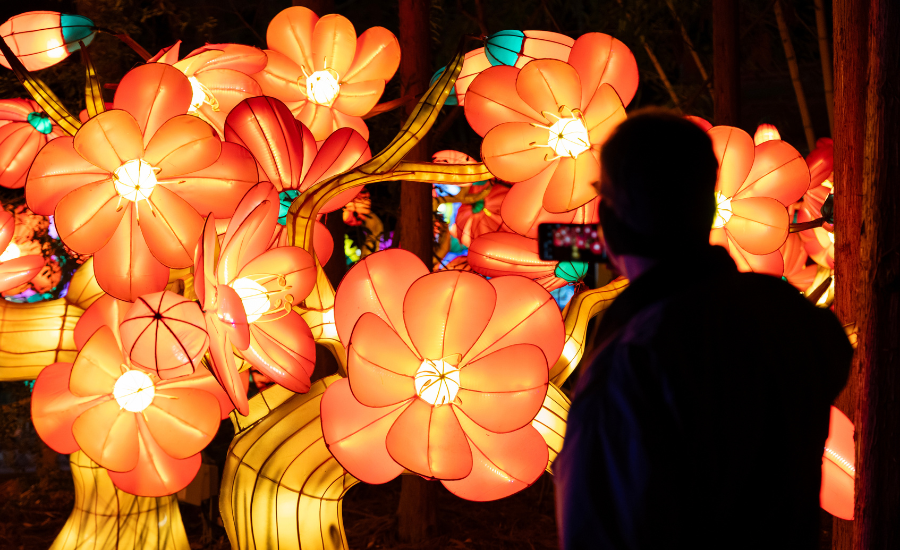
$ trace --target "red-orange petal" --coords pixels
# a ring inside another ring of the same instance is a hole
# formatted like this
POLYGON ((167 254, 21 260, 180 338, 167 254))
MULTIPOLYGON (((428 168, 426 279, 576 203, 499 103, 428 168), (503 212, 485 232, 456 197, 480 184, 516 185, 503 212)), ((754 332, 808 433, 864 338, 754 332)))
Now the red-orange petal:
POLYGON ((212 106, 205 103, 200 106, 199 110, 203 117, 215 128, 219 135, 224 135, 224 125, 228 114, 242 101, 246 99, 263 95, 262 88, 253 78, 242 72, 225 68, 205 70, 196 76, 197 80, 208 88, 218 103, 219 110, 213 110, 212 106))
MULTIPOLYGON (((31 165, 39 151, 48 141, 47 136, 37 131, 29 124, 13 122, 0 126, 0 187, 16 189, 24 186, 26 182, 26 176, 31 165)), ((9 121, 0 121, 1 124, 9 121)))
POLYGON ((474 240, 469 251, 469 264, 476 272, 489 277, 495 277, 503 275, 521 275, 538 282, 548 290, 565 286, 566 282, 553 276, 557 262, 541 260, 537 252, 537 240, 510 233, 500 231, 483 235, 474 240))
POLYGON ((728 235, 727 242, 727 248, 739 271, 761 273, 781 277, 784 270, 784 261, 780 252, 778 251, 763 255, 754 255, 749 253, 738 245, 731 235, 728 235))
POLYGON ((139 452, 137 414, 121 408, 118 402, 110 397, 108 400, 88 409, 75 420, 72 427, 74 438, 87 456, 104 468, 115 471, 129 471, 137 466, 139 452))
POLYGON ((173 268, 183 268, 192 265, 197 244, 202 232, 204 220, 187 202, 164 186, 158 185, 148 200, 138 201, 138 208, 141 230, 146 243, 154 257, 166 266, 173 268))
POLYGON ((485 165, 497 178, 514 183, 523 181, 535 176, 557 162, 546 160, 556 155, 551 148, 541 146, 547 145, 549 133, 546 129, 533 126, 529 123, 519 122, 511 122, 498 125, 489 131, 483 141, 481 150, 485 165))
POLYGON ((580 207, 595 199, 597 195, 596 190, 592 184, 599 180, 600 174, 599 154, 592 149, 582 153, 574 159, 570 157, 563 157, 559 159, 551 177, 543 196, 543 208, 552 213, 565 213, 580 207))
POLYGON ((132 214, 132 203, 118 194, 112 181, 106 180, 82 186, 63 197, 58 204, 55 211, 55 224, 60 237, 71 249, 83 254, 95 253, 107 244, 123 220, 127 220, 132 214))
POLYGON ((112 394, 116 382, 122 373, 121 367, 124 362, 124 358, 111 328, 107 326, 103 326, 93 334, 78 354, 72 368, 72 375, 69 382, 69 389, 74 395, 82 397, 94 397, 112 394))
POLYGON ((627 118, 623 104, 613 88, 608 84, 602 84, 588 101, 583 113, 585 126, 588 131, 592 150, 596 152, 596 148, 604 143, 618 126, 622 122, 627 118))
POLYGON ((240 353, 250 362, 278 384, 294 392, 305 393, 310 389, 310 378, 315 367, 316 348, 311 331, 305 321, 296 312, 292 311, 286 315, 276 320, 250 324, 250 345, 240 353))
POLYGON ((506 66, 496 66, 484 70, 471 83, 466 91, 465 110, 466 117, 473 130, 483 137, 493 128, 503 123, 512 122, 521 122, 528 123, 545 121, 540 113, 535 111, 520 97, 516 90, 516 80, 520 69, 506 66))
POLYGON ((178 184, 168 186, 169 190, 180 196, 202 216, 212 213, 219 219, 226 219, 231 217, 238 203, 248 190, 259 182, 256 163, 249 151, 240 145, 224 142, 222 146, 222 153, 214 163, 206 168, 187 174, 180 175, 177 179, 178 184))
POLYGON ((306 100, 305 87, 301 88, 297 79, 305 78, 301 68, 294 60, 298 57, 289 57, 273 49, 265 50, 268 60, 265 69, 251 76, 259 85, 264 95, 273 97, 288 103, 301 102, 305 104, 306 100))
POLYGON ((132 494, 149 497, 159 497, 173 494, 185 488, 197 474, 201 464, 201 458, 199 453, 185 459, 175 459, 166 454, 153 439, 144 422, 140 420, 139 445, 139 456, 136 467, 126 472, 108 471, 110 479, 119 489, 132 494))
POLYGON ((107 293, 121 300, 135 301, 140 295, 162 291, 168 282, 169 269, 157 260, 150 251, 134 215, 129 215, 124 217, 110 239, 95 255, 95 273, 98 284, 107 293))
POLYGON ((72 425, 77 417, 92 405, 93 397, 80 398, 69 392, 68 385, 72 367, 72 363, 54 363, 42 369, 35 382, 31 398, 31 416, 36 432, 47 445, 60 454, 72 454, 80 448, 72 435, 72 425))
POLYGON ((441 479, 462 479, 472 471, 472 454, 464 433, 453 411, 453 405, 433 406, 416 397, 396 420, 388 433, 386 441, 388 452, 395 461, 413 472, 426 477, 441 479))
POLYGON ((92 304, 88 308, 77 321, 73 335, 76 348, 80 350, 94 333, 102 326, 106 326, 112 329, 114 333, 132 304, 115 298, 108 294, 104 294, 92 304))
POLYGON ((0 262, 0 293, 15 288, 34 279, 41 271, 45 267, 46 261, 43 256, 33 255, 28 255, 8 260, 4 262, 0 262))
POLYGON ((396 404, 416 396, 416 391, 413 377, 422 362, 407 346, 390 326, 372 312, 362 315, 353 330, 348 349, 348 377, 354 396, 361 404, 371 407, 383 407, 396 404))
POLYGON ((829 434, 825 444, 825 452, 823 457, 822 476, 820 495, 820 502, 823 509, 831 514, 846 520, 852 520, 854 516, 854 495, 856 452, 854 441, 854 425, 838 408, 831 406, 829 434))
POLYGON ((216 273, 217 281, 222 285, 232 284, 238 277, 243 267, 252 259, 256 257, 266 249, 272 232, 271 228, 267 231, 264 225, 271 204, 263 201, 253 212, 240 222, 238 227, 223 244, 217 265, 216 273))
POLYGON ((713 144, 713 150, 719 164, 716 191, 728 198, 733 196, 744 182, 749 173, 754 160, 755 152, 755 147, 752 137, 746 132, 737 128, 726 126, 715 126, 707 132, 713 144))
POLYGON ((206 312, 207 329, 210 339, 210 359, 211 372, 224 390, 233 404, 240 414, 245 415, 249 414, 249 407, 246 393, 234 362, 234 356, 226 328, 215 313, 206 312))
POLYGON ((190 388, 168 388, 164 385, 160 385, 152 402, 143 412, 148 430, 162 450, 172 458, 185 459, 199 452, 211 442, 219 427, 219 417, 218 402, 212 394, 202 390, 190 388))
POLYGON ((387 81, 391 79, 398 69, 401 56, 400 46, 396 37, 388 30, 382 27, 372 27, 363 32, 358 38, 353 62, 345 74, 341 75, 343 82, 354 83, 375 80, 387 81))
POLYGON ((143 144, 146 146, 160 127, 171 118, 188 112, 192 96, 192 89, 187 77, 179 70, 169 65, 157 63, 152 63, 139 66, 126 74, 119 83, 115 93, 114 104, 116 108, 125 110, 136 120, 143 135, 143 144))
POLYGON ((332 107, 321 105, 311 102, 307 102, 295 116, 297 120, 307 126, 317 141, 321 141, 325 139, 337 128, 332 107))
POLYGON ((295 6, 283 10, 276 15, 269 24, 266 37, 268 47, 279 52, 312 70, 313 64, 312 54, 314 29, 319 18, 313 11, 305 7, 295 6))
MULTIPOLYGON (((307 297, 315 285, 316 277, 315 263, 311 255, 300 247, 286 246, 273 248, 261 254, 244 265, 238 273, 238 277, 249 277, 272 293, 270 299, 274 305, 279 300, 286 301, 286 296, 291 296, 291 304, 298 304, 307 297), (287 290, 281 290, 288 286, 287 290), (285 284, 281 284, 282 279, 285 284)), ((266 315, 260 318, 260 322, 267 322, 270 316, 266 315)), ((274 312, 272 316, 280 316, 280 312, 274 312)))
MULTIPOLYGON (((533 110, 538 113, 546 112, 559 115, 559 108, 564 105, 569 110, 581 108, 581 82, 578 74, 574 67, 565 62, 553 59, 537 59, 526 64, 518 74, 516 82, 516 90, 520 98, 533 110)), ((556 119, 542 115, 541 120, 552 123, 556 119)))
POLYGON ((581 35, 575 42, 567 61, 577 70, 582 82, 582 104, 587 105, 599 86, 605 83, 613 87, 624 105, 628 105, 636 93, 639 80, 637 63, 631 50, 617 39, 605 34, 593 32, 581 35))
POLYGON ((218 159, 222 150, 222 143, 216 131, 207 123, 195 116, 184 114, 169 119, 161 126, 150 140, 144 153, 144 160, 160 170, 156 176, 159 181, 198 171, 210 166, 218 159))
POLYGON ((338 14, 329 14, 319 18, 315 25, 312 37, 312 60, 315 72, 328 68, 333 69, 340 75, 345 75, 350 67, 355 55, 357 39, 355 30, 351 22, 346 18, 338 14))
POLYGON ((114 109, 100 114, 90 119, 79 129, 74 138, 74 148, 83 158, 92 164, 109 172, 113 172, 129 160, 141 158, 143 153, 143 137, 137 121, 126 111, 114 109))
POLYGON ((384 91, 385 83, 383 80, 368 80, 359 82, 342 84, 338 95, 333 104, 334 109, 338 110, 345 114, 353 116, 364 116, 377 104, 384 91))
POLYGON ((790 224, 790 218, 784 206, 775 199, 764 197, 752 197, 744 199, 736 199, 731 203, 732 215, 724 227, 729 234, 740 246, 750 254, 763 255, 776 251, 782 246, 787 238, 790 224))
POLYGON ((784 141, 772 140, 763 143, 756 147, 753 163, 749 173, 740 188, 734 195, 735 199, 754 197, 768 197, 776 199, 784 205, 789 206, 801 198, 810 186, 810 173, 805 160, 793 147, 784 141))
POLYGON ((69 193, 85 185, 109 179, 112 174, 93 165, 78 154, 74 147, 74 137, 63 136, 52 140, 38 153, 28 173, 25 194, 28 205, 34 212, 43 215, 52 215, 59 201, 69 193))

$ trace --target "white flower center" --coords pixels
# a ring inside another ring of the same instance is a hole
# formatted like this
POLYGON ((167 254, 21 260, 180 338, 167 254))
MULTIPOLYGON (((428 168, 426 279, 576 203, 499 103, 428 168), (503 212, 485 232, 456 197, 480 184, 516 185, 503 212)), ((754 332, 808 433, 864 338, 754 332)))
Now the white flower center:
POLYGON ((715 191, 716 209, 713 225, 714 229, 722 228, 730 219, 733 213, 731 209, 731 200, 719 192, 715 191))
POLYGON ((14 242, 10 242, 9 246, 3 252, 0 256, 0 262, 4 262, 20 257, 21 253, 18 247, 14 242))
POLYGON ((340 89, 340 84, 338 78, 338 74, 332 69, 327 69, 314 72, 306 77, 306 94, 309 100, 317 104, 325 106, 331 106, 339 93, 340 89))
POLYGON ((157 184, 156 174, 154 168, 148 163, 141 159, 134 159, 126 162, 114 171, 113 177, 116 191, 121 197, 134 202, 148 199, 151 195, 154 188, 157 184))
POLYGON ((590 148, 590 144, 588 132, 582 120, 575 117, 561 118, 549 128, 548 145, 559 157, 576 157, 590 148))
POLYGON ((416 392, 420 398, 432 405, 442 405, 450 403, 455 399, 460 387, 460 372, 458 368, 442 360, 426 360, 420 366, 414 377, 416 392))
POLYGON ((270 301, 266 290, 263 286, 248 278, 242 277, 233 282, 231 286, 236 292, 240 298, 244 307, 248 322, 251 323, 257 320, 270 309, 270 301))
POLYGON ((191 103, 188 112, 190 114, 197 114, 199 109, 203 104, 207 104, 211 106, 213 111, 219 112, 219 103, 208 87, 198 81, 196 77, 190 76, 188 79, 191 85, 192 93, 191 103))
POLYGON ((115 399, 121 408, 134 413, 138 413, 144 410, 150 405, 154 398, 155 392, 154 384, 148 375, 142 372, 135 370, 130 370, 121 375, 117 380, 114 386, 113 395, 115 399))

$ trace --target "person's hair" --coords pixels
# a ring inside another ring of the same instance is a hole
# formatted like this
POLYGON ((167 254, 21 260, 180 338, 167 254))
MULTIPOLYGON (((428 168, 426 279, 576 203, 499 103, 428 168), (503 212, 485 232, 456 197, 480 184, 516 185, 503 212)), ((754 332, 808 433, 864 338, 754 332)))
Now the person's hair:
POLYGON ((606 242, 615 253, 657 258, 675 255, 686 248, 696 248, 707 243, 715 212, 715 189, 718 167, 711 140, 701 128, 689 120, 661 109, 636 111, 614 131, 601 150, 601 166, 605 176, 601 184, 600 219, 606 242))

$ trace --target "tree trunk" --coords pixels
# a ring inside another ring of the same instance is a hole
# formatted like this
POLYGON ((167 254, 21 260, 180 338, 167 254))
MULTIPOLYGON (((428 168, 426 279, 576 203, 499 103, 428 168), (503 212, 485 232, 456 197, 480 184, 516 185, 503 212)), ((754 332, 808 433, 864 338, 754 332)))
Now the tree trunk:
POLYGON ((800 78, 799 68, 795 52, 783 12, 783 8, 780 0, 774 1, 774 9, 793 85, 795 92, 807 142, 809 151, 812 151, 815 147, 815 137, 807 103, 800 78))
POLYGON ((834 136, 834 104, 832 62, 831 51, 828 38, 828 33, 824 5, 824 0, 815 0, 817 30, 821 63, 822 65, 823 80, 826 99, 826 108, 829 124, 829 131, 832 137, 834 136))
MULTIPOLYGON (((399 41, 403 54, 399 68, 402 97, 411 94, 420 95, 427 90, 432 72, 429 16, 430 2, 419 0, 399 0, 399 41)), ((430 269, 433 264, 433 227, 431 187, 418 182, 401 182, 400 217, 398 228, 400 247, 417 255, 430 269)), ((414 476, 402 476, 401 494, 397 513, 400 540, 404 542, 413 543, 421 542, 436 524, 436 483, 414 476)), ((425 160, 430 157, 429 140, 427 135, 405 158, 412 160, 425 160)), ((404 108, 407 115, 412 111, 415 102, 408 102, 404 108)))
POLYGON ((739 10, 737 0, 713 0, 712 16, 713 22, 713 67, 714 89, 714 124, 719 125, 739 126, 740 114, 740 81, 739 72, 740 68, 739 47, 739 10))
MULTIPOLYGON (((835 0, 833 5, 835 108, 834 157, 836 238, 835 249, 835 312, 842 324, 860 321, 856 315, 857 292, 862 284, 859 262, 859 236, 861 232, 861 185, 863 166, 864 125, 866 93, 868 0, 835 0)), ((859 354, 855 354, 849 382, 834 404, 852 420, 856 421, 855 389, 859 363, 859 354)), ((853 522, 834 518, 832 546, 834 550, 850 550, 852 546, 853 522)))
POLYGON ((862 224, 860 234, 860 269, 863 279, 857 302, 857 317, 859 324, 859 370, 857 390, 856 436, 857 444, 857 472, 853 548, 861 550, 900 549, 900 469, 896 466, 900 452, 900 310, 900 151, 897 141, 900 130, 900 50, 897 46, 897 38, 900 34, 900 7, 896 0, 870 0, 868 23, 868 57, 862 185, 862 224))

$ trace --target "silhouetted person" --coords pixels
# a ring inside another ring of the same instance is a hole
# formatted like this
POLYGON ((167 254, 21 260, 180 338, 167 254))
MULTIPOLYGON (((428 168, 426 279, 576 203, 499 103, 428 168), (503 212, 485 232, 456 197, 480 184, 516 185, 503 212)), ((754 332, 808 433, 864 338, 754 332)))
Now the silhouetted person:
POLYGON ((816 308, 789 284, 773 276, 739 272, 726 250, 708 245, 715 210, 714 191, 718 166, 709 137, 690 121, 662 112, 639 114, 622 123, 602 149, 600 219, 612 264, 632 282, 602 317, 597 344, 600 350, 579 379, 574 392, 563 449, 553 466, 556 485, 558 523, 562 548, 667 549, 817 549, 820 519, 819 498, 822 457, 829 424, 829 407, 847 380, 852 350, 839 323, 830 311, 816 308))

